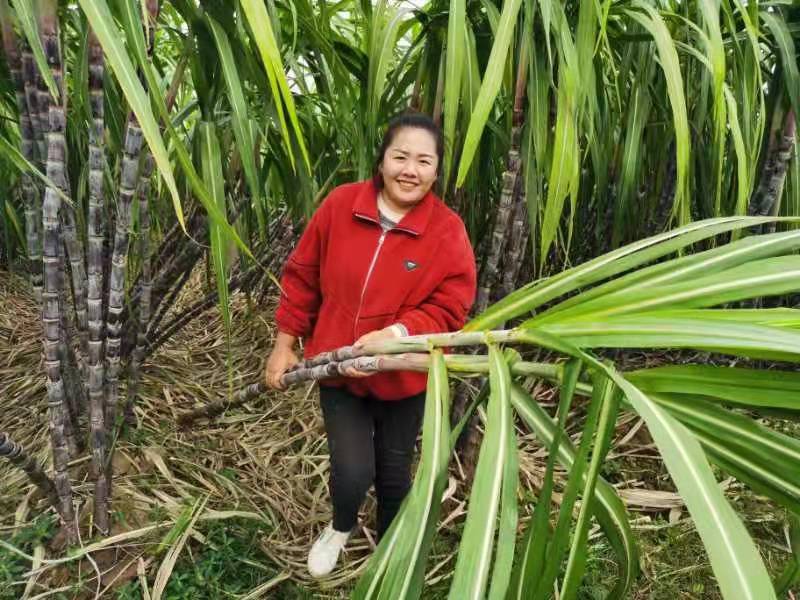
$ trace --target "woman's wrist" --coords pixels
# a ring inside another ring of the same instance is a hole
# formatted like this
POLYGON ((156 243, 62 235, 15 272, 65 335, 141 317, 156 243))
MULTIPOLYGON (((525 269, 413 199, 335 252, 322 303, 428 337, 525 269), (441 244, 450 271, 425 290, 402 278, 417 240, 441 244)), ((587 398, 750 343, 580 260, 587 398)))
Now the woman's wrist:
POLYGON ((295 346, 298 339, 297 336, 281 331, 278 331, 276 338, 275 344, 275 348, 278 349, 293 351, 295 346))

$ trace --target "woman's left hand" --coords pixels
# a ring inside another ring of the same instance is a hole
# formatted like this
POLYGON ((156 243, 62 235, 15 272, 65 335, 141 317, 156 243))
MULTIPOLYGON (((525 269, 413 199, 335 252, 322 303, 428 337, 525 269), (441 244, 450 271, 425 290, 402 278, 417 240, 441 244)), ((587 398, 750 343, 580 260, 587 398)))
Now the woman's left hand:
MULTIPOLYGON (((395 330, 390 327, 369 332, 360 337, 354 344, 356 347, 365 345, 366 343, 376 342, 388 339, 393 339, 397 337, 395 330)), ((349 377, 356 377, 358 378, 367 377, 376 373, 372 372, 364 372, 351 367, 345 370, 346 375, 349 377)))

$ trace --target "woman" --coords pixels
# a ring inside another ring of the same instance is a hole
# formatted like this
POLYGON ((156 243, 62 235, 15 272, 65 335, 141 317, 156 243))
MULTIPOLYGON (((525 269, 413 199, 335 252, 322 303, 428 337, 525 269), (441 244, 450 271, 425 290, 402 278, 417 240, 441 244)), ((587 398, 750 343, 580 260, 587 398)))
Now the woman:
MULTIPOLYGON (((442 164, 443 144, 440 130, 429 117, 419 114, 403 114, 390 122, 378 153, 373 179, 335 188, 317 210, 283 269, 281 300, 275 316, 279 332, 266 366, 267 384, 279 389, 281 375, 298 361, 294 348, 298 338, 305 338, 304 355, 311 356, 334 348, 402 336, 457 330, 463 326, 475 296, 476 278, 474 255, 462 220, 431 192, 442 164)), ((389 372, 368 376, 352 369, 346 378, 326 380, 320 384, 320 398, 331 460, 330 485, 334 518, 313 545, 308 558, 309 573, 318 578, 331 572, 357 520, 358 511, 373 480, 376 488, 378 537, 385 533, 410 487, 410 467, 424 409, 425 373, 389 372)))

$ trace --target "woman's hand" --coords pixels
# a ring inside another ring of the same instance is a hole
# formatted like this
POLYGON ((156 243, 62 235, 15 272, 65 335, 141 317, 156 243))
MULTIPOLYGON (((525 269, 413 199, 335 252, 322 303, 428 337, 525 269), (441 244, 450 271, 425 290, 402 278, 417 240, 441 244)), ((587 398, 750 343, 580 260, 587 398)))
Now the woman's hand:
MULTIPOLYGON (((396 330, 390 327, 369 332, 360 337, 354 344, 355 347, 363 346, 368 343, 377 342, 388 339, 393 339, 397 337, 396 330)), ((349 377, 355 377, 359 378, 366 377, 376 374, 373 372, 364 372, 351 367, 345 370, 346 375, 349 377)))
POLYGON ((284 389, 280 382, 280 378, 286 371, 299 362, 299 359, 293 348, 297 338, 288 334, 283 332, 279 332, 274 347, 267 360, 265 371, 265 381, 268 387, 276 389, 284 389))

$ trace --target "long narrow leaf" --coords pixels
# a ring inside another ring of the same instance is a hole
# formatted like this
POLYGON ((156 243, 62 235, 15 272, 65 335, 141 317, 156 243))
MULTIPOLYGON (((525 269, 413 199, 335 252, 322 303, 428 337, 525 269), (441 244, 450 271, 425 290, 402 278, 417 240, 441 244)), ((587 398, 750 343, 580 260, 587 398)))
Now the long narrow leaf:
POLYGON ((307 168, 311 170, 310 161, 298 119, 293 97, 289 89, 284 72, 279 49, 275 40, 271 22, 264 2, 260 0, 241 0, 240 4, 249 23, 262 59, 269 81, 287 152, 294 167, 294 156, 292 150, 292 145, 281 101, 283 102, 292 125, 294 134, 307 168))
MULTIPOLYGON (((607 597, 619 600, 626 597, 632 587, 638 573, 638 551, 625 506, 613 487, 600 477, 595 487, 593 508, 595 517, 600 524, 619 560, 619 577, 615 587, 607 597)), ((524 391, 520 386, 515 384, 512 390, 512 403, 517 413, 547 446, 552 447, 559 427, 539 404, 524 391)), ((575 449, 562 430, 560 443, 557 450, 557 461, 567 469, 571 469, 575 459, 575 449)), ((514 598, 524 598, 521 590, 514 598)))
POLYGON ((476 600, 483 598, 488 581, 503 482, 504 466, 508 458, 510 427, 510 375, 501 351, 494 346, 490 346, 490 381, 491 389, 487 412, 486 433, 481 448, 475 473, 474 484, 470 494, 467 517, 449 595, 450 600, 476 600))
POLYGON ((462 150, 457 177, 457 188, 462 186, 472 163, 490 112, 501 86, 505 63, 513 35, 515 25, 521 4, 521 0, 505 0, 499 25, 497 29, 477 101, 470 119, 462 150))
POLYGON ((700 445, 687 429, 616 371, 566 342, 539 331, 531 330, 527 341, 562 351, 566 350, 570 355, 579 357, 606 373, 622 390, 637 413, 643 417, 671 475, 694 520, 695 525, 706 547, 716 578, 725 597, 752 600, 768 600, 776 598, 771 581, 753 540, 719 488, 700 445))

